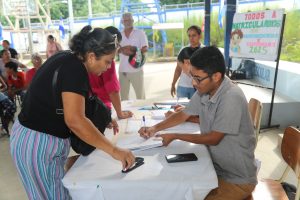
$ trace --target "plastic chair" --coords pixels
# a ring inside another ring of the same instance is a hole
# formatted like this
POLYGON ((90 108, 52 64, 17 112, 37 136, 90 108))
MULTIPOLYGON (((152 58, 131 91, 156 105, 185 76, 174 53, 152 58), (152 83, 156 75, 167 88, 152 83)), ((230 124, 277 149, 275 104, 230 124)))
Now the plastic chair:
POLYGON ((254 98, 251 98, 248 104, 248 108, 250 113, 254 128, 255 129, 256 141, 258 141, 258 138, 260 130, 261 119, 262 115, 262 111, 263 107, 261 102, 258 100, 254 98))
POLYGON ((281 153, 284 160, 287 164, 287 166, 281 177, 278 181, 268 179, 268 180, 259 181, 251 197, 250 195, 246 200, 259 200, 263 199, 268 200, 266 199, 279 200, 288 200, 288 198, 280 183, 284 181, 287 176, 290 169, 293 170, 298 180, 297 188, 295 198, 295 200, 299 200, 300 194, 300 131, 295 128, 291 126, 285 129, 281 147, 281 153))

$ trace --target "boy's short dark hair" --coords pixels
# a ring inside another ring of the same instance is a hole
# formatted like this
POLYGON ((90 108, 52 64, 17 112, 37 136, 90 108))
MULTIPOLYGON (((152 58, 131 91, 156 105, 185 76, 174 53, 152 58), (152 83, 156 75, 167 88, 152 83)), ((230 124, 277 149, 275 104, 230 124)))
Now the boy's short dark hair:
POLYGON ((182 49, 177 57, 177 60, 183 63, 185 59, 188 59, 189 60, 191 56, 192 56, 195 51, 199 49, 199 47, 194 48, 190 47, 186 47, 182 49))
POLYGON ((217 47, 213 46, 209 46, 198 49, 195 53, 194 53, 190 59, 191 65, 197 69, 202 70, 210 76, 217 72, 219 72, 223 75, 221 76, 224 77, 226 68, 225 65, 225 61, 223 55, 217 47))
POLYGON ((120 32, 116 27, 112 26, 109 26, 104 29, 106 30, 112 34, 112 35, 116 34, 117 36, 118 42, 121 42, 122 38, 122 36, 120 32))
POLYGON ((18 64, 16 62, 10 61, 4 65, 6 66, 4 67, 11 69, 16 72, 17 72, 18 68, 18 64))

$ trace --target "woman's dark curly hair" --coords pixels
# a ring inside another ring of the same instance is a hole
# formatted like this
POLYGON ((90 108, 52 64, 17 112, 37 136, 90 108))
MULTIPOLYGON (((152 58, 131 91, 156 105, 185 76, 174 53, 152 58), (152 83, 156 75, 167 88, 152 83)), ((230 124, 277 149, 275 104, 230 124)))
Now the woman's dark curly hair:
POLYGON ((70 49, 78 56, 84 61, 85 61, 85 57, 86 53, 92 52, 95 53, 96 57, 101 57, 101 56, 110 54, 116 50, 116 46, 115 43, 117 40, 107 31, 101 28, 96 28, 92 29, 91 25, 87 25, 78 33, 71 38, 69 45, 70 49))

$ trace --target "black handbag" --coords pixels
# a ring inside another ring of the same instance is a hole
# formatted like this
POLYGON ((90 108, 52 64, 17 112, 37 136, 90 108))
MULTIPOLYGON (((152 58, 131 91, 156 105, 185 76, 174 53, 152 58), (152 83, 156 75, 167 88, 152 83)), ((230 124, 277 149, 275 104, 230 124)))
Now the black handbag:
MULTIPOLYGON (((93 93, 91 88, 89 84, 89 88, 91 95, 88 99, 86 103, 85 112, 86 115, 92 122, 103 135, 105 133, 104 132, 109 123, 112 121, 111 116, 111 112, 109 108, 93 93)), ((74 151, 79 154, 86 156, 90 154, 95 148, 95 147, 88 144, 83 141, 79 138, 70 130, 71 134, 70 141, 71 139, 71 145, 74 151)), ((57 90, 57 79, 59 70, 62 66, 61 64, 55 71, 53 76, 52 85, 54 102, 56 102, 56 113, 61 115, 62 113, 63 115, 63 109, 58 109, 62 107, 63 106, 59 106, 60 104, 57 98, 58 97, 57 90)))
MULTIPOLYGON (((108 124, 112 121, 111 117, 111 113, 109 109, 107 107, 96 95, 92 94, 93 95, 89 97, 87 103, 86 101, 86 106, 85 111, 87 118, 89 118, 92 122, 103 135, 108 124)), ((83 141, 79 138, 73 133, 71 133, 71 138, 70 136, 71 141, 71 145, 73 149, 76 153, 81 154, 85 156, 90 154, 95 148, 95 147, 88 144, 83 141)))

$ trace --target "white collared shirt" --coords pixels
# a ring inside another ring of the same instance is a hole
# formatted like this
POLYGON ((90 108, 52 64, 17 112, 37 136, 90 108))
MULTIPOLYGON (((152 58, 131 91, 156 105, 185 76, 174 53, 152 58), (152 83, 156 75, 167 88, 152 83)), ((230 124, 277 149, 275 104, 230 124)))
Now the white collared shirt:
MULTIPOLYGON (((128 45, 135 46, 141 49, 142 47, 147 46, 148 48, 148 41, 145 33, 141 30, 133 29, 128 38, 125 36, 125 32, 123 31, 121 32, 122 36, 122 40, 120 44, 122 47, 128 45)), ((123 72, 130 73, 137 72, 143 69, 143 67, 137 69, 131 66, 128 61, 129 56, 123 55, 125 54, 120 53, 120 59, 119 72, 123 72)))

